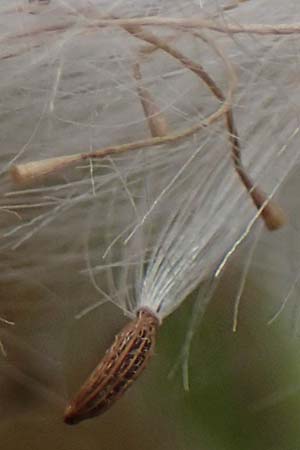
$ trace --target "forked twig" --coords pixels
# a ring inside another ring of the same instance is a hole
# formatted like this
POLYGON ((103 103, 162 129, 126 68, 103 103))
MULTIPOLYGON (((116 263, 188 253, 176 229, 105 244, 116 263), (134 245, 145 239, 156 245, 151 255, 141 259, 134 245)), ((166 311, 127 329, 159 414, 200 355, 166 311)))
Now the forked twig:
MULTIPOLYGON (((118 154, 132 150, 165 144, 170 144, 193 134, 217 120, 225 113, 226 123, 229 134, 232 157, 236 171, 258 210, 261 210, 261 215, 268 229, 275 230, 283 226, 286 221, 285 215, 279 206, 267 197, 260 188, 255 186, 242 164, 239 139, 232 111, 232 95, 235 82, 235 74, 231 67, 231 83, 226 97, 219 87, 205 70, 202 65, 193 61, 163 39, 155 35, 150 31, 146 31, 138 25, 122 25, 125 30, 137 38, 162 50, 173 57, 185 67, 194 73, 206 84, 213 94, 223 104, 220 108, 205 120, 178 134, 167 134, 168 128, 163 119, 159 120, 159 112, 148 91, 140 84, 141 76, 139 64, 134 65, 134 76, 138 83, 138 92, 152 134, 152 138, 115 146, 111 146, 100 150, 84 154, 77 154, 64 157, 52 158, 14 166, 12 170, 12 177, 19 183, 25 183, 54 172, 82 160, 93 158, 102 158, 108 155, 118 154)), ((214 43, 214 48, 218 50, 218 54, 224 58, 214 43)))
MULTIPOLYGON (((282 227, 286 222, 286 217, 282 209, 274 201, 270 200, 264 192, 260 188, 255 186, 253 182, 243 166, 241 158, 241 152, 239 138, 237 130, 234 121, 233 113, 230 106, 225 112, 226 124, 229 134, 229 138, 231 145, 231 149, 232 157, 236 171, 245 187, 248 191, 257 209, 261 210, 261 214, 266 226, 270 230, 276 230, 282 227)), ((183 65, 198 76, 208 87, 217 99, 224 103, 225 97, 222 91, 206 71, 201 64, 194 62, 164 40, 138 26, 127 26, 123 28, 136 37, 153 45, 161 49, 179 61, 183 65)))
MULTIPOLYGON (((189 29, 206 29, 220 33, 231 34, 245 34, 268 35, 291 35, 300 34, 300 22, 289 24, 284 23, 276 24, 241 24, 224 23, 213 20, 206 20, 201 17, 188 17, 184 18, 176 17, 165 17, 153 16, 130 18, 103 18, 91 17, 87 14, 84 15, 89 21, 84 24, 84 29, 96 29, 115 26, 117 27, 136 26, 148 26, 169 27, 173 28, 182 27, 189 29)), ((34 28, 32 30, 4 36, 0 39, 0 43, 12 40, 47 34, 48 33, 66 32, 69 28, 79 24, 74 19, 70 21, 47 26, 34 28)))
MULTIPOLYGON (((31 183, 53 173, 87 159, 96 158, 103 158, 108 155, 119 154, 133 150, 142 149, 160 145, 175 143, 196 133, 202 129, 211 125, 222 117, 230 106, 232 102, 232 97, 235 84, 235 77, 231 76, 227 94, 223 104, 216 111, 206 118, 198 123, 178 133, 170 133, 164 136, 157 136, 119 145, 107 147, 87 153, 80 153, 71 155, 45 159, 22 164, 14 165, 11 170, 12 177, 16 183, 21 184, 31 183)), ((161 46, 151 42, 151 47, 156 48, 161 46)), ((164 40, 164 45, 168 44, 164 40)))

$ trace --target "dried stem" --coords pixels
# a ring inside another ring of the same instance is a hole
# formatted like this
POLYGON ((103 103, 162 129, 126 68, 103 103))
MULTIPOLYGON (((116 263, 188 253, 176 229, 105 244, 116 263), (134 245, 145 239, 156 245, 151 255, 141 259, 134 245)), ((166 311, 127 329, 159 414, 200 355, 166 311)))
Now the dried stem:
MULTIPOLYGON (((280 207, 273 201, 269 199, 265 193, 259 188, 255 186, 242 164, 240 146, 238 134, 234 121, 232 109, 230 107, 225 111, 226 124, 229 134, 229 138, 231 146, 232 157, 236 171, 245 187, 248 191, 257 209, 261 211, 261 215, 267 228, 271 231, 281 228, 286 222, 286 218, 284 213, 280 207)), ((197 75, 208 87, 216 98, 222 102, 225 102, 225 96, 222 91, 206 71, 201 64, 194 62, 164 40, 138 26, 127 26, 123 28, 134 36, 159 48, 178 60, 183 66, 197 75)))
POLYGON ((53 173, 82 161, 94 158, 103 158, 107 156, 125 153, 130 151, 149 148, 166 144, 176 143, 208 127, 220 119, 226 112, 229 106, 231 100, 232 90, 230 89, 224 103, 213 113, 206 118, 190 127, 178 133, 170 133, 165 136, 153 137, 118 145, 105 147, 91 152, 74 154, 66 156, 62 156, 57 158, 50 158, 32 162, 16 165, 12 167, 11 173, 14 180, 21 184, 31 183, 38 180, 46 175, 53 173))
POLYGON ((142 81, 142 77, 140 69, 140 63, 136 62, 133 69, 134 76, 137 82, 137 89, 138 93, 148 124, 152 137, 163 136, 167 136, 169 128, 167 122, 165 118, 161 113, 159 108, 152 97, 147 89, 143 86, 142 81))
POLYGON ((134 76, 138 83, 138 92, 153 138, 112 147, 109 147, 85 154, 77 154, 66 157, 53 158, 15 166, 12 170, 12 176, 18 183, 25 183, 61 169, 69 165, 88 158, 102 158, 108 155, 121 153, 141 148, 170 143, 191 135, 205 127, 225 114, 227 127, 232 150, 232 158, 237 172, 242 182, 247 189, 257 209, 261 211, 261 215, 268 229, 275 230, 283 226, 286 221, 283 211, 263 193, 260 189, 255 187, 242 164, 239 139, 231 107, 232 101, 232 94, 235 82, 234 72, 231 67, 231 85, 227 94, 227 99, 219 87, 205 70, 202 65, 193 61, 171 45, 165 40, 144 29, 137 25, 123 25, 124 29, 129 33, 153 46, 162 50, 173 57, 189 70, 196 74, 208 87, 216 98, 223 103, 222 107, 204 121, 178 134, 167 134, 168 128, 167 124, 163 118, 159 117, 160 113, 149 93, 141 83, 140 67, 138 61, 134 67, 134 76))
POLYGON ((43 177, 69 166, 81 159, 80 155, 74 153, 74 155, 51 158, 46 159, 13 166, 11 170, 11 175, 15 183, 21 184, 33 181, 34 179, 43 177))
MULTIPOLYGON (((300 23, 286 24, 287 23, 277 24, 241 24, 219 23, 215 20, 206 20, 201 17, 188 17, 184 18, 151 16, 132 18, 97 18, 94 12, 92 17, 87 13, 83 14, 89 21, 84 23, 84 29, 96 29, 105 27, 120 26, 124 27, 137 25, 140 26, 178 27, 184 27, 190 29, 206 29, 217 32, 229 34, 244 34, 269 35, 292 35, 300 33, 300 23)), ((78 25, 78 21, 71 20, 67 22, 36 28, 29 31, 4 36, 0 39, 0 43, 12 40, 41 35, 48 33, 52 33, 63 32, 76 25, 78 25)), ((68 14, 73 16, 76 15, 76 11, 68 14)))
POLYGON ((271 35, 283 35, 300 34, 300 23, 288 24, 284 23, 275 25, 271 24, 248 24, 242 25, 238 24, 222 23, 212 20, 204 20, 203 17, 185 18, 149 16, 147 17, 127 18, 101 19, 95 19, 93 23, 88 26, 95 26, 93 27, 120 26, 124 27, 137 25, 140 26, 162 26, 194 28, 207 29, 218 32, 229 34, 248 34, 271 35))
MULTIPOLYGON (((167 130, 167 125, 162 125, 162 121, 158 126, 163 126, 164 130, 158 134, 156 129, 152 138, 148 138, 141 140, 119 145, 107 147, 87 153, 81 153, 54 158, 50 158, 17 165, 13 166, 11 173, 14 181, 20 184, 24 184, 31 183, 38 180, 46 175, 53 173, 84 160, 94 158, 103 158, 115 154, 121 154, 133 150, 144 149, 165 144, 170 144, 175 143, 196 133, 204 128, 209 126, 221 118, 225 114, 231 102, 235 81, 233 76, 228 91, 223 104, 213 113, 205 119, 189 128, 177 133, 164 134, 167 130)), ((152 47, 156 47, 156 43, 150 42, 152 47)), ((136 70, 135 77, 138 78, 140 76, 136 70)), ((147 110, 145 113, 147 118, 147 110)))

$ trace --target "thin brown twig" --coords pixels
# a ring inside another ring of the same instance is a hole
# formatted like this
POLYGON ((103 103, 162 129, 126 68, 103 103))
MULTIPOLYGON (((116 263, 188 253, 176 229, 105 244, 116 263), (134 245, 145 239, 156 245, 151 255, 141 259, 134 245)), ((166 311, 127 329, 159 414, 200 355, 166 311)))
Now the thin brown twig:
POLYGON ((137 89, 138 93, 148 124, 152 137, 162 136, 166 136, 169 130, 167 122, 165 118, 162 114, 159 108, 147 89, 145 87, 142 82, 142 78, 139 61, 134 64, 133 71, 134 77, 137 83, 137 89))
POLYGON ((222 92, 219 88, 214 81, 205 70, 201 64, 192 62, 193 61, 163 39, 155 35, 150 31, 146 31, 142 28, 138 26, 122 26, 125 30, 134 36, 159 48, 167 53, 173 57, 177 60, 188 69, 193 72, 202 79, 216 97, 223 102, 226 99, 222 92))
POLYGON ((172 144, 191 136, 218 121, 226 112, 232 102, 232 96, 234 88, 235 80, 231 79, 225 100, 221 106, 213 113, 199 122, 186 129, 180 131, 176 133, 170 133, 164 136, 152 137, 139 140, 123 144, 105 147, 91 152, 83 153, 78 153, 66 156, 45 159, 17 165, 13 166, 11 170, 11 174, 14 180, 19 184, 23 184, 37 180, 45 176, 53 173, 82 161, 92 158, 103 158, 109 155, 120 154, 135 150, 149 148, 166 144, 172 144))
MULTIPOLYGON (((285 215, 277 205, 269 200, 265 194, 257 187, 256 188, 242 165, 239 139, 232 111, 232 95, 235 83, 235 74, 231 65, 230 70, 230 79, 231 83, 226 98, 222 91, 206 71, 201 64, 196 63, 172 46, 165 40, 155 35, 150 31, 146 31, 138 25, 122 26, 127 32, 149 44, 164 51, 173 57, 189 70, 196 74, 208 87, 216 98, 223 103, 224 109, 221 115, 225 114, 227 127, 232 150, 232 158, 237 172, 257 208, 261 213, 267 227, 271 230, 279 228, 285 223, 285 215)), ((13 177, 19 182, 25 182, 53 172, 76 162, 89 158, 97 158, 145 147, 170 143, 193 134, 200 129, 209 125, 208 120, 218 120, 218 111, 222 111, 222 107, 205 121, 186 130, 181 134, 167 134, 167 123, 159 119, 159 111, 148 91, 139 83, 138 92, 153 138, 112 147, 108 147, 88 154, 78 154, 65 157, 56 158, 15 166, 12 171, 13 177)), ((137 62, 134 68, 135 79, 140 83, 141 75, 139 66, 137 62)), ((214 44, 215 49, 225 62, 226 60, 214 44)), ((204 38, 198 32, 198 37, 204 38)))
MULTIPOLYGON (((217 21, 209 20, 205 20, 201 17, 185 17, 187 18, 153 16, 132 18, 95 18, 95 13, 92 17, 86 14, 84 17, 90 21, 83 23, 83 28, 101 28, 113 26, 119 27, 136 26, 148 26, 183 27, 191 29, 206 29, 217 32, 229 34, 247 34, 270 35, 291 35, 300 33, 300 23, 286 24, 287 23, 273 24, 241 24, 221 23, 217 21)), ((34 28, 28 31, 6 35, 0 39, 0 43, 10 40, 18 39, 35 36, 46 33, 61 32, 65 31, 74 26, 78 26, 78 21, 70 21, 42 27, 34 28)))
MULTIPOLYGON (((170 133, 164 136, 153 137, 127 143, 118 145, 105 147, 95 151, 86 153, 79 153, 61 157, 49 158, 26 163, 14 165, 11 170, 12 177, 16 183, 21 184, 31 183, 51 174, 73 165, 81 161, 92 158, 103 158, 106 156, 114 154, 121 154, 129 151, 148 148, 168 144, 176 143, 183 139, 191 136, 203 129, 211 125, 222 117, 230 107, 232 103, 232 97, 236 82, 235 74, 231 65, 225 59, 225 64, 228 72, 229 82, 229 86, 223 104, 213 113, 204 119, 190 127, 177 133, 170 133)), ((152 47, 156 45, 151 44, 152 47)))
MULTIPOLYGON (((146 45, 142 47, 139 51, 141 55, 141 56, 145 57, 152 54, 153 53, 160 49, 152 45, 147 45, 146 43, 146 45)), ((178 30, 176 30, 176 34, 173 34, 169 36, 165 37, 165 41, 167 42, 171 42, 174 41, 178 39, 178 30)))
POLYGON ((207 29, 218 32, 229 34, 237 34, 241 33, 267 35, 287 35, 300 33, 300 23, 288 24, 247 24, 243 25, 226 23, 226 24, 210 20, 205 20, 201 17, 187 18, 148 16, 148 17, 127 18, 107 19, 96 19, 90 26, 104 27, 113 25, 122 27, 139 25, 140 26, 169 26, 174 27, 178 26, 182 27, 207 29))
POLYGON ((11 170, 11 175, 16 182, 21 184, 33 181, 82 161, 93 158, 103 158, 109 155, 119 155, 130 151, 149 148, 162 145, 175 143, 193 135, 216 122, 226 113, 229 103, 227 100, 213 113, 198 123, 178 133, 171 133, 165 136, 159 137, 153 137, 139 140, 123 144, 105 147, 91 152, 74 154, 67 156, 63 156, 55 158, 50 158, 17 165, 13 166, 11 170))
MULTIPOLYGON (((245 187, 248 191, 257 209, 261 211, 261 215, 266 225, 269 230, 275 230, 283 226, 286 222, 285 215, 279 206, 269 199, 266 195, 259 187, 255 187, 254 184, 243 166, 241 158, 241 152, 239 138, 234 119, 232 108, 230 107, 225 111, 226 124, 229 134, 229 138, 231 145, 231 152, 233 161, 236 171, 245 187)), ((164 51, 176 59, 185 67, 197 75, 208 87, 216 98, 222 102, 225 100, 225 96, 219 87, 205 70, 201 64, 194 62, 164 40, 155 35, 150 31, 146 31, 142 28, 138 26, 125 26, 125 30, 136 37, 157 47, 164 51)), ((199 35, 203 39, 201 35, 199 35)))

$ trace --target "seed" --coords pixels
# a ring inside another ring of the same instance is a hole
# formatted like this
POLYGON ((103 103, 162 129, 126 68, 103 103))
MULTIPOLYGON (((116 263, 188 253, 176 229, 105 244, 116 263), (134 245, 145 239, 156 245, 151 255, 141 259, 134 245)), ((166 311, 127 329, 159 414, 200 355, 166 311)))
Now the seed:
POLYGON ((85 419, 100 415, 110 408, 113 403, 120 398, 144 369, 147 365, 149 359, 153 353, 155 344, 155 338, 159 322, 156 316, 150 311, 146 309, 140 309, 137 314, 137 317, 127 324, 120 333, 116 336, 113 344, 107 351, 99 364, 94 370, 65 410, 64 421, 68 424, 75 424, 85 419))

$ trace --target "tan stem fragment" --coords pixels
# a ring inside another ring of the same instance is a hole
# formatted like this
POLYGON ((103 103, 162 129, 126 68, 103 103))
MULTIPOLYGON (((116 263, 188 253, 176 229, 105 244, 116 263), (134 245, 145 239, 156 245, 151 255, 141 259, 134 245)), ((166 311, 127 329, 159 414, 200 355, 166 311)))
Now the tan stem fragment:
POLYGON ((57 172, 71 165, 81 159, 81 154, 74 154, 72 155, 45 159, 17 165, 14 165, 11 170, 11 175, 16 184, 24 184, 31 183, 35 181, 52 173, 57 172))
POLYGON ((162 113, 147 89, 143 86, 142 81, 142 77, 139 63, 135 62, 133 70, 134 76, 137 82, 137 89, 138 93, 144 112, 145 116, 147 119, 148 124, 152 137, 160 137, 165 136, 169 133, 169 128, 166 120, 162 113))
POLYGON ((11 174, 14 181, 18 183, 30 183, 65 168, 85 160, 96 158, 103 158, 107 156, 123 154, 130 151, 149 148, 166 144, 176 143, 183 139, 191 136, 208 127, 217 121, 225 114, 228 107, 230 93, 228 93, 228 99, 213 113, 206 118, 190 127, 177 133, 170 133, 164 136, 153 137, 118 145, 105 147, 91 152, 83 153, 78 153, 67 156, 63 156, 58 158, 50 158, 38 161, 15 165, 11 170, 11 174))

